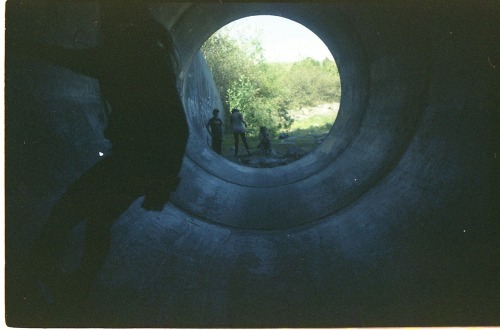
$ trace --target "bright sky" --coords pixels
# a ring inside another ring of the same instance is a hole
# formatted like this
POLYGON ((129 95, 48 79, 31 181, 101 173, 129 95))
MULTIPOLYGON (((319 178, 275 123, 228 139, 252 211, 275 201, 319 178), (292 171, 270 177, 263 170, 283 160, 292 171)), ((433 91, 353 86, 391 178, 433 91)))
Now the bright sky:
POLYGON ((294 62, 309 57, 321 61, 327 58, 333 60, 331 53, 323 42, 311 31, 302 25, 291 20, 276 16, 262 15, 248 17, 234 21, 226 26, 230 31, 231 36, 236 37, 240 34, 253 35, 260 34, 265 57, 270 62, 294 62))

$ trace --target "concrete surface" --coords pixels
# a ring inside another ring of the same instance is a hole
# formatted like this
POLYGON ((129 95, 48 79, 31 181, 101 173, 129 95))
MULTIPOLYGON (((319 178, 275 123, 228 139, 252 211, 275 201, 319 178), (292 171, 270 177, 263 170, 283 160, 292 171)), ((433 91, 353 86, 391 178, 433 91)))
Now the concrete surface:
MULTIPOLYGON (((15 54, 6 52, 6 320, 9 326, 65 325, 136 327, 318 327, 499 325, 498 240, 498 123, 499 7, 498 1, 352 1, 301 3, 152 3, 154 16, 172 31, 182 63, 179 81, 191 130, 180 186, 163 212, 144 211, 138 199, 114 224, 111 251, 92 293, 92 300, 82 308, 80 320, 32 318, 36 306, 20 303, 22 276, 17 269, 31 240, 37 235, 52 206, 68 185, 99 159, 99 152, 107 153, 109 145, 101 133, 105 125, 96 82, 65 69, 15 54), (317 149, 298 161, 279 168, 259 169, 240 166, 215 155, 207 146, 203 124, 214 106, 221 106, 197 49, 209 35, 230 21, 254 14, 272 14, 295 20, 315 32, 332 51, 341 73, 342 97, 338 118, 327 138, 317 149)), ((99 7, 93 3, 14 2, 7 9, 7 36, 14 31, 36 39, 73 48, 84 48, 98 43, 95 21, 99 7)))

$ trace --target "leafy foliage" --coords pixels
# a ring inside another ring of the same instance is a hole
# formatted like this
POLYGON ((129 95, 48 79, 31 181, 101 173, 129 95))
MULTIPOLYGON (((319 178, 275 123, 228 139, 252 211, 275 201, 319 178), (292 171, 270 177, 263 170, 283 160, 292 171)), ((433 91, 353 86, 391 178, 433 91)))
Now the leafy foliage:
POLYGON ((308 58, 292 64, 288 63, 267 63, 264 58, 262 44, 258 35, 249 39, 241 38, 235 39, 229 36, 228 31, 221 29, 207 40, 202 47, 203 52, 225 105, 227 114, 233 108, 240 109, 248 126, 248 135, 256 135, 260 126, 265 126, 269 128, 271 135, 275 135, 279 130, 288 130, 294 121, 291 111, 302 107, 313 106, 323 103, 339 102, 340 96, 340 79, 335 62, 327 59, 321 62, 308 58))

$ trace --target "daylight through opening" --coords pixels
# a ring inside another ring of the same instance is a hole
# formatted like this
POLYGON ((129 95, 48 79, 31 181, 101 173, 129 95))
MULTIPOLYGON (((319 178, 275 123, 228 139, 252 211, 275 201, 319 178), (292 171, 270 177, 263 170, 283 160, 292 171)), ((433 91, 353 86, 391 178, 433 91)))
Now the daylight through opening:
POLYGON ((241 165, 259 168, 268 168, 286 165, 301 158, 316 149, 329 133, 336 119, 341 97, 341 88, 339 72, 335 61, 330 51, 317 35, 302 25, 292 20, 270 15, 261 15, 242 18, 224 26, 207 39, 201 48, 202 56, 211 72, 220 101, 219 112, 215 114, 213 103, 205 103, 213 109, 202 109, 208 114, 205 129, 207 147, 228 160, 241 165))

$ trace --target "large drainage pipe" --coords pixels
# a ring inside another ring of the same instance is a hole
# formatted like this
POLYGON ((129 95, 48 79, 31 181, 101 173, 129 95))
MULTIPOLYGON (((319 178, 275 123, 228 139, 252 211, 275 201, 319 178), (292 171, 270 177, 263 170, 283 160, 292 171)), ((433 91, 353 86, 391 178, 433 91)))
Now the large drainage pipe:
MULTIPOLYGON (((494 77, 498 74, 498 4, 488 0, 477 4, 462 2, 338 1, 307 3, 158 3, 150 6, 156 18, 172 32, 181 61, 179 81, 191 130, 180 186, 163 212, 147 212, 136 202, 114 223, 112 247, 82 324, 90 326, 266 326, 302 326, 487 325, 498 323, 494 257, 498 210, 497 101, 493 96, 494 77), (328 137, 314 152, 287 166, 270 169, 247 168, 222 159, 207 148, 202 125, 212 107, 220 104, 210 85, 197 49, 212 33, 234 19, 257 14, 279 15, 299 22, 317 34, 333 52, 341 75, 342 97, 338 118, 328 137)), ((7 49, 6 75, 7 245, 8 282, 7 305, 11 325, 25 325, 23 304, 11 303, 16 296, 15 265, 64 188, 99 159, 98 152, 107 150, 96 81, 18 54, 10 56, 7 49)), ((97 4, 21 3, 8 12, 12 27, 30 32, 32 38, 76 48, 95 44, 98 39, 94 22, 99 13, 97 4)))

